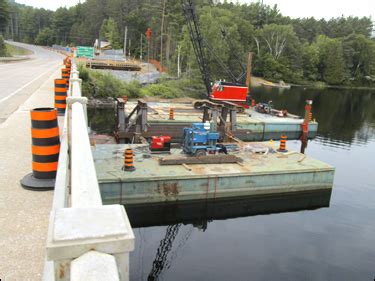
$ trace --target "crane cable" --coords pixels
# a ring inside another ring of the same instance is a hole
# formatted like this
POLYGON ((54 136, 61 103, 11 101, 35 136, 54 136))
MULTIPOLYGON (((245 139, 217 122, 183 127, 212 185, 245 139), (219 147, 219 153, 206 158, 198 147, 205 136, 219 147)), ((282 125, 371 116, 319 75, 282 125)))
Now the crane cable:
POLYGON ((148 276, 148 281, 151 281, 158 280, 159 275, 161 274, 166 265, 167 257, 172 248, 173 242, 175 239, 182 224, 180 222, 179 224, 171 225, 168 226, 166 232, 165 236, 160 242, 160 244, 157 250, 156 256, 153 262, 152 268, 148 276))
MULTIPOLYGON (((212 0, 208 0, 208 2, 213 11, 216 13, 216 18, 218 19, 218 21, 223 40, 228 46, 230 50, 233 50, 234 48, 232 43, 228 39, 228 33, 225 27, 222 23, 218 15, 215 10, 215 8, 214 4, 212 0)), ((239 77, 235 79, 237 82, 241 80, 246 74, 246 70, 243 63, 241 61, 236 55, 235 58, 238 64, 240 65, 242 72, 239 77)))

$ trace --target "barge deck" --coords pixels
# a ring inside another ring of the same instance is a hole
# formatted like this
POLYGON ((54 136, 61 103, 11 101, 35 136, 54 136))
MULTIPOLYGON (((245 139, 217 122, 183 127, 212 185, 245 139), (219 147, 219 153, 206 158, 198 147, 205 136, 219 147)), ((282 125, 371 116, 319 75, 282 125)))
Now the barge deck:
MULTIPOLYGON (((103 202, 107 204, 146 204, 162 202, 184 201, 270 194, 287 194, 296 192, 332 189, 334 174, 334 168, 330 165, 296 152, 281 153, 276 151, 270 143, 243 143, 239 153, 235 154, 244 161, 230 164, 204 164, 163 166, 158 162, 167 155, 150 155, 147 145, 130 145, 126 144, 108 145, 98 145, 93 148, 93 154, 103 202), (136 169, 134 172, 126 172, 122 170, 124 160, 123 155, 125 149, 131 147, 134 152, 134 165, 136 169)), ((171 149, 172 157, 181 155, 181 149, 171 149)))

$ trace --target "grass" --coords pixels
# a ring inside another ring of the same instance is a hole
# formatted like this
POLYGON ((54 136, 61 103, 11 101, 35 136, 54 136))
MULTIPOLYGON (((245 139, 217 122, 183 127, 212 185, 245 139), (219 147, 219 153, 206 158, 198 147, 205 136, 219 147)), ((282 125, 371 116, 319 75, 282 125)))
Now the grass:
POLYGON ((84 96, 91 98, 102 98, 127 96, 129 98, 156 97, 163 98, 179 98, 183 97, 202 98, 205 92, 204 86, 200 80, 189 79, 169 80, 162 78, 159 83, 142 86, 138 81, 134 81, 127 83, 115 77, 111 74, 107 72, 98 71, 89 69, 82 65, 79 65, 80 77, 83 81, 82 91, 84 96))
POLYGON ((6 46, 8 56, 12 56, 10 57, 17 56, 23 56, 32 54, 32 52, 24 48, 14 46, 9 44, 5 44, 6 46))

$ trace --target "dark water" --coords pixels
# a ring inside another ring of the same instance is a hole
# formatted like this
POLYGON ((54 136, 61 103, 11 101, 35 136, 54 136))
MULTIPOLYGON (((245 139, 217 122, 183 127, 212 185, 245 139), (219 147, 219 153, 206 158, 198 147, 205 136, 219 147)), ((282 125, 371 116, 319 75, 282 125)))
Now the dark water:
MULTIPOLYGON (((313 99, 313 115, 319 122, 318 138, 309 142, 306 154, 326 162, 336 167, 335 181, 332 194, 309 194, 298 197, 243 199, 235 202, 205 203, 193 206, 183 205, 151 208, 147 210, 139 209, 129 209, 128 213, 135 228, 136 248, 130 259, 131 280, 326 280, 374 280, 375 274, 375 92, 352 90, 312 90, 294 89, 283 91, 258 89, 253 92, 257 101, 273 100, 276 108, 287 108, 291 113, 303 114, 305 99, 313 99)), ((299 150, 300 145, 299 141, 287 141, 288 148, 299 150)))

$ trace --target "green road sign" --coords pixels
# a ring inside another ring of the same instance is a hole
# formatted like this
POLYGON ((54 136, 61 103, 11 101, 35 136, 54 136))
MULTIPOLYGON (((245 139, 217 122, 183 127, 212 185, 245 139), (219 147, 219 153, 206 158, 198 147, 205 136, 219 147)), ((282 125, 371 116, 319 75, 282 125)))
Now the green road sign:
POLYGON ((77 46, 77 57, 81 57, 92 58, 94 57, 94 48, 92 47, 77 46))

